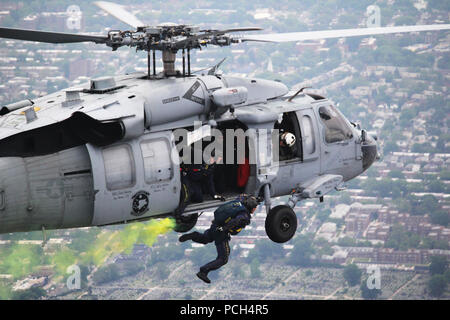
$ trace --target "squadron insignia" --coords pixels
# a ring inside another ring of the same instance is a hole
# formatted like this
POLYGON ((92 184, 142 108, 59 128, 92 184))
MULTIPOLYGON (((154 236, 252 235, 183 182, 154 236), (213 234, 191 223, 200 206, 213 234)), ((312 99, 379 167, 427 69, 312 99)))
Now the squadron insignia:
POLYGON ((140 216, 142 215, 149 210, 149 193, 145 191, 139 191, 139 192, 135 194, 132 198, 132 210, 131 214, 135 216, 140 216))

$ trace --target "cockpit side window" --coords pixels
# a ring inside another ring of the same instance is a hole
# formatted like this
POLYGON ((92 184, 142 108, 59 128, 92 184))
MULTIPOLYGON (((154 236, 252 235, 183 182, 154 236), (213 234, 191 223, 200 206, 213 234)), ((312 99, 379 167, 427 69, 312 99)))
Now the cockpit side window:
POLYGON ((353 137, 352 131, 347 124, 345 120, 341 115, 335 108, 334 106, 323 106, 319 108, 319 112, 320 118, 325 128, 325 141, 328 143, 333 143, 342 141, 347 140, 353 137))

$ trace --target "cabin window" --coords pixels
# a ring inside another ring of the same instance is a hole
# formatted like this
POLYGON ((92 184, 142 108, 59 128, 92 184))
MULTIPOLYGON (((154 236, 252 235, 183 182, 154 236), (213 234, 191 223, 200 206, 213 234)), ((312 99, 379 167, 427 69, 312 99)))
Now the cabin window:
POLYGON ((340 113, 336 110, 334 106, 323 106, 319 108, 319 115, 324 126, 325 130, 325 141, 328 143, 332 143, 347 140, 353 137, 352 131, 340 113))
POLYGON ((146 183, 154 183, 164 181, 171 180, 173 174, 172 163, 170 155, 171 151, 167 140, 163 139, 156 139, 154 140, 148 140, 141 142, 140 146, 143 158, 144 166, 144 174, 146 183))
POLYGON ((304 115, 301 120, 301 125, 303 129, 303 144, 304 142, 303 148, 304 148, 303 152, 306 154, 313 154, 315 151, 315 139, 314 135, 313 128, 312 120, 310 116, 304 115))
POLYGON ((135 174, 134 160, 131 149, 128 145, 121 145, 103 149, 102 151, 105 169, 106 185, 109 190, 115 190, 133 187, 136 181, 135 174))

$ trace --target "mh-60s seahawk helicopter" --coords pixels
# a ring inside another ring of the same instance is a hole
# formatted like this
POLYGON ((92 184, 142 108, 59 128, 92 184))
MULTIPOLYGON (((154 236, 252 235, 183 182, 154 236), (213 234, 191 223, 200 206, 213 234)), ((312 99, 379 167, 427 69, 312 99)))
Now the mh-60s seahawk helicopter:
MULTIPOLYGON (((229 76, 218 73, 219 64, 213 67, 204 76, 191 73, 190 51, 211 45, 224 46, 248 41, 283 42, 420 31, 449 30, 450 24, 369 28, 290 33, 230 36, 234 32, 255 31, 259 28, 240 28, 224 30, 203 30, 191 25, 164 24, 156 27, 148 26, 117 4, 97 1, 99 7, 133 27, 132 31, 110 31, 107 36, 98 36, 0 28, 0 37, 5 38, 52 43, 92 42, 109 46, 114 50, 125 45, 148 52, 148 72, 94 79, 87 84, 7 105, 0 109, 0 233, 110 225, 163 217, 174 217, 177 222, 176 231, 185 232, 195 226, 200 211, 217 206, 221 202, 216 199, 184 205, 190 191, 183 186, 179 152, 171 152, 177 141, 173 131, 184 128, 195 136, 194 122, 200 123, 200 136, 204 128, 254 130, 245 139, 246 156, 257 160, 248 166, 248 175, 244 186, 238 188, 233 179, 223 179, 223 196, 228 199, 234 198, 242 192, 260 197, 267 209, 266 232, 273 241, 283 243, 292 238, 297 228, 297 218, 292 208, 302 199, 323 197, 332 190, 340 190, 343 183, 363 173, 377 159, 377 143, 371 135, 348 121, 329 99, 303 91, 291 92, 282 82, 229 76), (275 162, 270 160, 278 157, 272 135, 261 134, 276 129, 293 134, 296 138, 293 156, 275 162), (290 194, 289 203, 271 208, 271 198, 290 194), (164 70, 156 74, 155 51, 161 51, 164 70), (176 53, 182 50, 182 72, 175 69, 176 53), (265 150, 253 146, 268 145, 265 150)), ((221 165, 226 177, 235 177, 240 163, 221 165)), ((231 148, 224 157, 236 158, 236 149, 231 148)))

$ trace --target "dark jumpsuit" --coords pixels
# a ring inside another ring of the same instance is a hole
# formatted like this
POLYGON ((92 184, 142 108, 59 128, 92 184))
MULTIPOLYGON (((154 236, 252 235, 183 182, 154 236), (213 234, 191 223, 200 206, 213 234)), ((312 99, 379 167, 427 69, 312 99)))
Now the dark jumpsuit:
POLYGON ((294 145, 291 147, 285 146, 281 146, 280 144, 279 151, 279 160, 282 161, 288 160, 292 159, 296 157, 297 151, 296 145, 294 145))
POLYGON ((197 243, 206 244, 210 243, 214 241, 217 249, 217 258, 201 267, 200 271, 207 274, 211 271, 218 269, 227 263, 230 253, 230 249, 229 242, 231 238, 230 234, 235 235, 237 234, 251 222, 251 215, 244 206, 239 207, 240 212, 235 217, 223 226, 223 231, 216 230, 218 226, 213 222, 210 228, 203 233, 194 232, 192 236, 192 240, 197 243))
POLYGON ((208 194, 212 197, 213 199, 216 194, 215 186, 214 181, 214 177, 216 169, 216 164, 215 163, 211 164, 204 164, 203 167, 204 178, 202 180, 202 188, 203 193, 208 194))
POLYGON ((185 181, 188 188, 189 189, 190 199, 191 202, 198 203, 203 202, 203 194, 209 194, 213 199, 216 194, 214 183, 214 178, 215 164, 207 164, 197 165, 193 164, 195 165, 191 165, 185 169, 186 173, 185 181))

